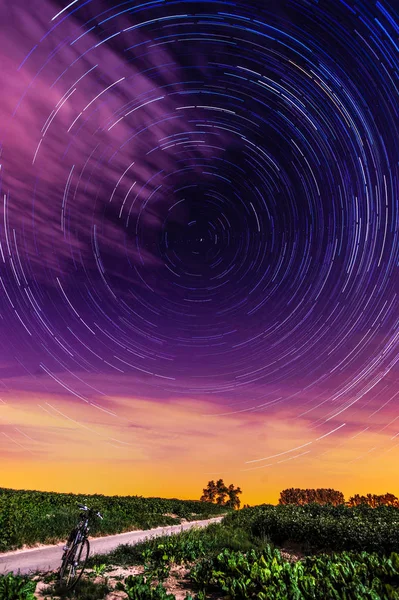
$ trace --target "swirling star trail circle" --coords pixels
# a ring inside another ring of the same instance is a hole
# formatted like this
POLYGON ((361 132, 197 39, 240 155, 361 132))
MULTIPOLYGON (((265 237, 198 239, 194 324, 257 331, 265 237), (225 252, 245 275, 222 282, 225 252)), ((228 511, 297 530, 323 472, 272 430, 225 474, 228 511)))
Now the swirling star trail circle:
MULTIPOLYGON (((322 461, 324 442, 339 448, 366 431, 381 435, 374 450, 381 455, 397 445, 398 292, 399 18, 393 2, 338 0, 151 1, 143 3, 78 0, 68 3, 39 0, 30 4, 17 0, 0 8, 2 42, 0 271, 3 408, 12 389, 33 393, 32 410, 40 414, 36 394, 52 399, 69 398, 60 411, 80 424, 79 412, 86 405, 91 414, 101 411, 106 422, 135 425, 135 413, 122 417, 117 395, 151 398, 156 404, 199 402, 198 419, 211 430, 224 418, 246 425, 288 418, 293 425, 307 421, 307 433, 299 442, 288 435, 277 448, 251 436, 230 469, 235 472, 274 466, 286 461, 322 461)), ((35 445, 9 427, 5 418, 2 432, 35 454, 35 445)), ((208 473, 223 467, 215 457, 208 473)))

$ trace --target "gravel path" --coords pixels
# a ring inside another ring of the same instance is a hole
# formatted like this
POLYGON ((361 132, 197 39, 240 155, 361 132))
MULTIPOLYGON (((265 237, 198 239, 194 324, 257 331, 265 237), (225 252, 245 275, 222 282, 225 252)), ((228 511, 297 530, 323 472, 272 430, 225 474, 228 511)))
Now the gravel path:
MULTIPOLYGON (((26 550, 19 550, 12 552, 4 553, 0 553, 0 574, 5 574, 9 572, 27 574, 39 571, 49 571, 57 569, 61 563, 61 559, 65 542, 60 542, 59 544, 26 550)), ((160 527, 154 529, 146 530, 133 531, 115 535, 93 538, 89 537, 90 547, 90 554, 109 553, 121 544, 135 544, 144 540, 150 537, 156 537, 164 535, 168 535, 196 527, 204 527, 213 522, 220 522, 224 516, 204 520, 187 522, 179 525, 160 527)))

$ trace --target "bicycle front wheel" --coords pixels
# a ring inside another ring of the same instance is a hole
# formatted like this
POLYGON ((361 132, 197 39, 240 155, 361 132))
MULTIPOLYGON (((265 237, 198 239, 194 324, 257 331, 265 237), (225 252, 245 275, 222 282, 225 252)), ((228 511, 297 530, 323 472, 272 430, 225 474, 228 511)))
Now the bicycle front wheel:
POLYGON ((73 545, 64 557, 60 570, 59 577, 59 583, 61 588, 66 591, 72 589, 78 582, 86 566, 90 548, 88 539, 84 539, 83 541, 73 545))

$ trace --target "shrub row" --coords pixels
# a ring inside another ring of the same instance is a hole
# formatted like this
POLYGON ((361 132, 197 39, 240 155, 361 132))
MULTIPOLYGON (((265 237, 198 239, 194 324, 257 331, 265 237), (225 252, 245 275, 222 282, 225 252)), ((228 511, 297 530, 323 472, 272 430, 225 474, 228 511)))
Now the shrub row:
POLYGON ((314 552, 327 549, 336 551, 349 550, 363 550, 388 553, 399 550, 399 510, 393 507, 383 506, 374 508, 364 505, 352 508, 343 505, 339 506, 309 504, 304 506, 298 506, 288 505, 284 506, 262 505, 257 507, 244 509, 238 513, 230 514, 225 517, 225 523, 246 529, 259 538, 267 538, 278 545, 290 542, 300 543, 306 552, 314 552))
POLYGON ((140 496, 115 496, 72 494, 19 490, 0 488, 0 552, 19 548, 25 544, 30 545, 37 543, 53 543, 67 538, 70 531, 76 524, 78 513, 77 503, 95 507, 103 513, 104 521, 96 520, 91 527, 91 535, 102 535, 118 533, 131 529, 149 529, 153 527, 179 523, 181 518, 189 520, 207 518, 228 512, 228 509, 215 505, 198 501, 155 498, 144 498, 140 496), (178 519, 164 516, 166 514, 176 514, 178 519))

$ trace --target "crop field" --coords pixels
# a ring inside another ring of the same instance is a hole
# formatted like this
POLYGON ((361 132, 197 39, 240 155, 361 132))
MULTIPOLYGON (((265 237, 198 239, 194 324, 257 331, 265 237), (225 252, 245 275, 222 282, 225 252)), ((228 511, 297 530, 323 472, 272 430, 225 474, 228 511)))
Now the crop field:
POLYGON ((115 496, 71 494, 6 489, 0 487, 0 553, 40 543, 45 544, 57 543, 68 538, 69 533, 76 524, 78 511, 77 504, 82 503, 99 510, 104 517, 102 521, 96 520, 91 527, 91 536, 121 533, 136 529, 148 529, 160 526, 180 524, 181 519, 191 520, 204 519, 228 512, 228 508, 197 501, 155 498, 145 498, 138 496, 115 496))
POLYGON ((300 545, 303 551, 312 553, 323 550, 341 551, 345 550, 390 552, 399 550, 399 509, 387 506, 380 506, 375 508, 365 505, 350 508, 344 505, 333 506, 329 505, 324 506, 314 503, 302 506, 288 505, 284 506, 263 505, 234 512, 225 517, 224 522, 231 525, 244 528, 258 538, 265 536, 275 544, 280 545, 287 541, 300 545))
MULTIPOLYGON (((122 545, 108 555, 94 555, 89 558, 87 569, 73 596, 77 600, 112 600, 125 598, 129 600, 248 600, 399 600, 399 509, 391 507, 372 508, 365 506, 350 508, 343 505, 335 507, 311 504, 304 506, 282 506, 262 505, 229 513, 220 524, 211 524, 204 530, 194 529, 171 536, 152 539, 135 545, 122 545)), ((56 573, 26 578, 9 577, 9 584, 26 591, 13 596, 1 595, 5 577, 0 578, 0 597, 5 600, 52 600, 60 597, 56 582, 56 573)))

